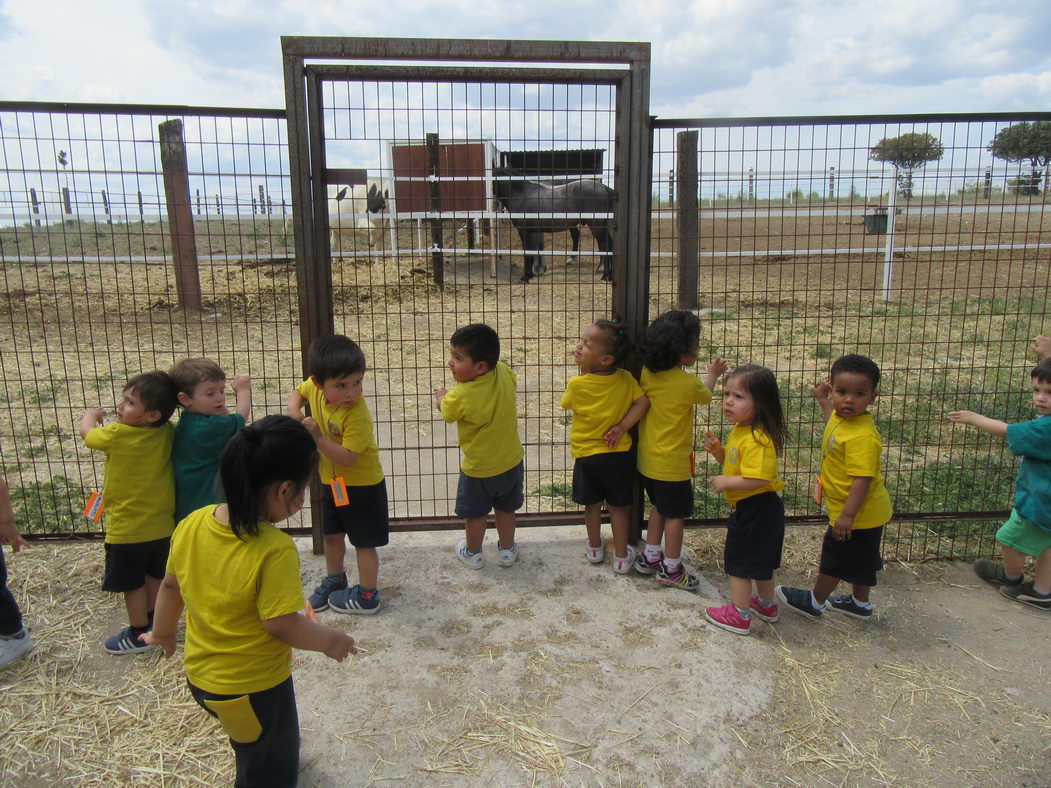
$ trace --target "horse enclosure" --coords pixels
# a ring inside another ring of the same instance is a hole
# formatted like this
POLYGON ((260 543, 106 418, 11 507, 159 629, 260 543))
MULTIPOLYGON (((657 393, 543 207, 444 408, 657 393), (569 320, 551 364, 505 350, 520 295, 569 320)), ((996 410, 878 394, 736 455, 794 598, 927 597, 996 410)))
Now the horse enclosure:
MULTIPOLYGON (((668 307, 698 309, 703 320, 701 364, 712 355, 767 365, 777 373, 792 433, 784 461, 785 503, 794 523, 821 521, 810 493, 822 424, 808 391, 839 353, 857 351, 876 358, 884 373, 876 414, 886 447, 885 474, 899 517, 887 535, 887 557, 982 554, 993 546, 987 522, 1006 513, 1017 463, 1000 442, 947 425, 945 411, 967 407, 1007 421, 1028 418, 1028 339, 1048 329, 1048 221, 1044 191, 1018 188, 1028 169, 995 160, 987 148, 998 131, 1016 122, 1049 119, 1049 114, 666 120, 648 118, 648 46, 554 42, 430 42, 288 38, 283 41, 288 111, 0 102, 0 260, 5 298, 0 306, 0 456, 23 530, 41 537, 92 537, 100 527, 80 515, 89 494, 101 485, 101 468, 76 435, 84 407, 112 407, 127 377, 194 354, 215 358, 228 372, 253 375, 256 416, 279 411, 304 372, 302 351, 313 337, 335 329, 360 341, 370 363, 366 384, 391 493, 393 523, 401 530, 460 527, 451 515, 458 464, 455 432, 435 412, 431 391, 448 383, 447 339, 460 324, 485 321, 501 334, 503 357, 518 374, 527 473, 525 523, 579 522, 569 497, 568 419, 558 406, 580 330, 596 317, 618 314, 635 334, 668 307), (941 141, 943 155, 909 172, 908 199, 894 167, 869 158, 879 140, 926 133, 941 141), (589 203, 502 206, 498 192, 534 181, 550 190, 578 180, 614 197, 610 211, 589 203), (330 200, 341 188, 381 183, 387 194, 383 211, 346 217, 338 248, 330 246, 330 200), (612 232, 609 246, 585 228, 574 256, 568 231, 543 232, 543 265, 523 243, 515 223, 559 228, 600 222, 612 232), (388 231, 370 247, 368 223, 376 220, 388 231), (609 262, 613 281, 602 282, 600 267, 609 262)), ((705 484, 714 467, 697 457, 695 524, 721 524, 725 506, 705 484)), ((718 408, 698 408, 696 429, 726 433, 718 408)))

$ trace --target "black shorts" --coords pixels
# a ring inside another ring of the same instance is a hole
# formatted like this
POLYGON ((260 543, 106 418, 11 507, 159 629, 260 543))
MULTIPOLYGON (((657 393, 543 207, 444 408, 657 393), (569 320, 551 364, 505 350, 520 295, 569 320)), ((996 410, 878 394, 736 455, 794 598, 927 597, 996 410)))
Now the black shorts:
POLYGON ((257 786, 291 787, 297 786, 299 767, 300 732, 293 680, 291 676, 271 689, 241 695, 220 695, 203 690, 187 682, 194 700, 211 715, 219 719, 234 751, 236 768, 235 786, 257 786))
POLYGON ((524 502, 523 484, 524 480, 524 462, 519 462, 516 466, 500 474, 489 477, 470 477, 461 470, 459 477, 454 511, 458 516, 466 518, 484 517, 492 510, 507 512, 514 512, 521 508, 524 502))
POLYGON ((572 499, 575 503, 587 506, 605 501, 609 506, 620 507, 630 506, 632 502, 635 476, 636 474, 634 453, 629 451, 613 452, 595 454, 575 459, 572 486, 572 499))
POLYGON ((346 487, 349 502, 346 506, 336 507, 330 486, 322 484, 322 530, 325 535, 345 534, 355 548, 373 548, 387 545, 389 541, 389 524, 388 501, 385 479, 374 485, 346 487))
POLYGON ((820 564, 820 573, 839 579, 853 585, 873 587, 877 585, 876 572, 884 568, 880 550, 884 526, 874 528, 857 530, 853 530, 850 539, 840 542, 832 537, 833 530, 830 526, 826 531, 822 545, 820 564))
POLYGON ((137 590, 145 585, 147 576, 157 579, 164 579, 170 544, 170 536, 161 539, 135 543, 106 543, 104 547, 105 551, 105 565, 102 590, 110 592, 121 593, 137 590))
POLYGON ((726 541, 724 549, 724 566, 727 576, 758 580, 772 580, 774 570, 780 568, 784 539, 785 526, 783 501, 776 492, 768 492, 750 496, 738 502, 728 521, 726 541))
POLYGON ((655 480, 640 474, 642 485, 651 503, 658 513, 669 519, 685 519, 691 516, 693 512, 693 488, 690 480, 674 481, 655 480))

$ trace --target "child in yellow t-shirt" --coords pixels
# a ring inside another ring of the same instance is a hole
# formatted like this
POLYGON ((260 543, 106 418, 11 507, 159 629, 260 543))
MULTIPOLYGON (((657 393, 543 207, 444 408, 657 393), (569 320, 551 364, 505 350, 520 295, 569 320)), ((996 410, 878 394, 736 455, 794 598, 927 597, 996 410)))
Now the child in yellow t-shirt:
POLYGON ((892 504, 881 473, 882 442, 873 418, 866 410, 876 398, 880 369, 870 358, 856 354, 848 354, 836 360, 831 368, 829 381, 815 385, 811 390, 827 420, 822 439, 819 488, 828 513, 829 525, 823 540, 819 573, 812 590, 778 586, 775 591, 777 598, 791 609, 813 618, 821 617, 827 606, 833 611, 863 620, 871 619, 873 609, 870 599, 871 587, 876 586, 876 574, 883 566, 880 550, 883 527, 893 516, 892 504), (853 593, 829 596, 841 580, 851 584, 853 593))
POLYGON ((455 549, 457 557, 471 569, 481 569, 484 564, 482 549, 489 512, 494 510, 497 533, 498 565, 509 568, 518 558, 518 546, 515 540, 516 512, 523 504, 524 452, 518 435, 515 373, 499 360, 500 344, 496 331, 484 324, 473 324, 458 329, 451 337, 449 367, 457 384, 451 391, 442 387, 434 390, 435 403, 446 422, 455 422, 463 458, 458 483, 455 510, 457 515, 465 518, 465 538, 458 541, 455 549))
POLYGON ((117 406, 116 422, 102 427, 105 411, 101 408, 89 408, 82 417, 79 430, 86 447, 106 453, 102 496, 105 508, 105 566, 102 590, 124 594, 129 626, 105 640, 105 650, 115 656, 150 651, 150 646, 141 639, 152 621, 156 597, 167 559, 171 535, 175 526, 175 489, 172 459, 174 428, 169 420, 177 404, 177 390, 171 378, 165 372, 155 371, 138 375, 127 381, 117 406))
POLYGON ((701 322, 691 311, 673 310, 661 315, 647 328, 642 345, 643 367, 640 382, 650 405, 639 425, 638 468, 642 483, 652 506, 647 529, 645 550, 635 558, 634 568, 641 574, 652 575, 663 585, 695 591, 700 583, 698 577, 685 569, 681 561, 684 521, 693 511, 692 463, 693 457, 693 406, 710 402, 715 381, 729 366, 719 357, 709 363, 704 382, 682 368, 697 363, 701 322))
POLYGON ((600 563, 605 558, 601 530, 601 510, 604 500, 609 508, 615 551, 612 566, 616 573, 628 573, 634 564, 635 550, 629 543, 629 511, 634 485, 635 465, 630 450, 633 442, 628 432, 645 414, 650 402, 631 373, 618 368, 630 351, 631 344, 624 327, 610 320, 599 320, 586 327, 572 357, 582 373, 569 380, 560 402, 562 408, 574 412, 569 442, 574 461, 572 499, 585 507, 584 517, 588 537, 586 555, 589 562, 600 563))
POLYGON ((302 509, 305 489, 318 461, 315 441, 303 426, 287 416, 271 415, 237 433, 227 444, 220 461, 220 475, 228 503, 200 508, 183 520, 173 535, 169 560, 159 595, 154 628, 143 637, 148 644, 159 646, 169 658, 175 651, 177 621, 186 607, 184 663, 191 695, 202 708, 219 720, 236 755, 236 785, 296 786, 299 769, 299 724, 291 671, 292 648, 321 652, 338 662, 356 651, 354 639, 342 631, 315 623, 300 613, 304 606, 297 549, 289 535, 274 526, 302 509))
POLYGON ((302 421, 315 439, 320 456, 319 473, 322 486, 322 523, 327 574, 308 599, 315 612, 331 608, 336 613, 375 614, 380 608, 378 577, 379 558, 377 548, 389 543, 388 497, 370 412, 363 395, 363 380, 366 370, 365 354, 354 341, 342 335, 332 335, 314 340, 308 352, 309 377, 293 391, 288 402, 287 415, 302 421), (346 550, 345 538, 355 547, 359 583, 349 586, 344 566, 346 550), (310 416, 304 418, 302 408, 310 406, 310 416))
POLYGON ((778 475, 777 463, 786 442, 787 432, 776 379, 772 371, 764 367, 749 364, 737 367, 726 376, 722 401, 723 414, 734 425, 725 446, 710 432, 705 436, 704 449, 723 465, 723 473, 710 479, 713 489, 724 494, 732 510, 728 523, 724 553, 724 569, 730 580, 731 603, 723 606, 706 608, 705 617, 711 624, 738 634, 749 635, 753 614, 768 622, 776 622, 779 616, 772 573, 781 565, 785 526, 783 501, 778 494, 784 486, 778 475))

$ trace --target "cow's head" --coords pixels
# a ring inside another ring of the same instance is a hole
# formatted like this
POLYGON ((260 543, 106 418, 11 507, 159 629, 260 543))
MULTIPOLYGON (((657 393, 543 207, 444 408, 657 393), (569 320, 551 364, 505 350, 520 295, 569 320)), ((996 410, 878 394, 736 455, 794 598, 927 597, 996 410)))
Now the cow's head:
POLYGON ((378 213, 386 209, 387 203, 388 192, 385 188, 381 190, 377 184, 374 183, 370 185, 366 198, 366 203, 367 211, 373 213, 378 213))

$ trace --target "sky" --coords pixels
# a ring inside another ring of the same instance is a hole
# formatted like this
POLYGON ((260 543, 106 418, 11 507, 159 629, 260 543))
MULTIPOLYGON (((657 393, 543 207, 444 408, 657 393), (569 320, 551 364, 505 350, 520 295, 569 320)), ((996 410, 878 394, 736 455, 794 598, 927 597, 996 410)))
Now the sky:
POLYGON ((835 0, 529 0, 422 0, 277 2, 273 0, 108 0, 100 4, 73 0, 0 0, 0 73, 5 74, 0 100, 138 103, 277 108, 283 106, 280 35, 646 41, 652 44, 651 111, 661 117, 703 117, 1035 110, 1051 109, 1051 5, 1044 0, 882 0, 878 4, 835 0))

